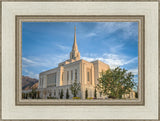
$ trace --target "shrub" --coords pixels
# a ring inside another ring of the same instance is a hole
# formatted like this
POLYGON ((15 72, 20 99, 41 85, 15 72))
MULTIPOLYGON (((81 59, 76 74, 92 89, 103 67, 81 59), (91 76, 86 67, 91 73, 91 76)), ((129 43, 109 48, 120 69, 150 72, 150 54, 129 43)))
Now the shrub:
POLYGON ((80 97, 74 97, 71 99, 80 99, 80 97))
POLYGON ((61 99, 63 99, 64 94, 63 93, 63 89, 61 89, 60 98, 61 99))
POLYGON ((22 99, 25 99, 25 93, 22 93, 22 99))
POLYGON ((95 99, 93 97, 89 97, 86 99, 95 99))
POLYGON ((97 97, 97 91, 95 87, 94 96, 95 100, 97 97))
POLYGON ((86 88, 85 95, 86 100, 88 97, 88 90, 86 88))
POLYGON ((66 99, 69 99, 69 91, 67 87, 66 95, 66 99))

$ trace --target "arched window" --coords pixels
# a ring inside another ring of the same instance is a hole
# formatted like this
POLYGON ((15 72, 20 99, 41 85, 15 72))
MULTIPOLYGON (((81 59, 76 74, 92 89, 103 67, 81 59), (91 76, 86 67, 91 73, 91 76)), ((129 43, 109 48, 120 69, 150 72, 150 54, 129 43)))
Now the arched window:
POLYGON ((67 85, 69 81, 69 71, 67 71, 67 85))
POLYGON ((90 81, 90 75, 88 71, 87 74, 87 81, 90 81))
POLYGON ((77 69, 75 69, 75 80, 77 80, 77 69))

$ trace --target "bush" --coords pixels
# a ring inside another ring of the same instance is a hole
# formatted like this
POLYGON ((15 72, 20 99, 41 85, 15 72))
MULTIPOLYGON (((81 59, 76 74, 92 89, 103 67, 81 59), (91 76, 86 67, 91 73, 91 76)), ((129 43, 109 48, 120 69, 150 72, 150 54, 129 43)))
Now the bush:
POLYGON ((138 98, 138 92, 135 92, 135 97, 138 98))
POLYGON ((85 95, 86 100, 88 97, 88 90, 86 88, 85 95))
POLYGON ((22 99, 25 99, 25 93, 22 93, 22 99))
POLYGON ((86 99, 95 99, 93 97, 89 97, 86 99))
POLYGON ((80 99, 80 97, 74 97, 71 99, 80 99))
POLYGON ((66 95, 66 99, 69 99, 70 95, 69 97, 69 91, 67 87, 66 95))
POLYGON ((95 100, 97 97, 97 91, 95 87, 94 96, 95 100))
POLYGON ((64 94, 63 93, 63 89, 61 89, 60 95, 60 99, 63 99, 64 94))
POLYGON ((116 97, 112 96, 110 96, 107 98, 116 99, 116 97))

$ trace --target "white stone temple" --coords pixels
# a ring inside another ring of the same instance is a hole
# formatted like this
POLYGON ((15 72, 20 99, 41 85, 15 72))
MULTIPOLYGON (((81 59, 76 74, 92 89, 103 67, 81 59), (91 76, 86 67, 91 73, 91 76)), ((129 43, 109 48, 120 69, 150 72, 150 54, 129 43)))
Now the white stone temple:
MULTIPOLYGON (((109 65, 106 64, 98 60, 92 61, 94 62, 89 62, 80 58, 80 53, 78 50, 78 48, 76 40, 76 27, 75 29, 74 38, 74 42, 72 47, 72 51, 70 53, 70 59, 67 60, 58 64, 58 67, 52 69, 47 71, 41 72, 39 75, 39 83, 38 90, 40 90, 40 97, 43 98, 47 98, 49 95, 53 97, 60 98, 60 92, 63 88, 64 97, 63 95, 63 98, 66 99, 66 92, 68 87, 70 99, 71 98, 74 97, 73 96, 70 90, 71 83, 72 85, 76 79, 81 86, 81 90, 78 95, 81 99, 85 99, 85 91, 87 88, 88 92, 88 97, 92 98, 94 97, 95 87, 98 82, 97 81, 98 77, 99 78, 101 72, 104 71, 108 70, 110 68, 109 65)), ((100 98, 101 96, 99 92, 97 90, 97 98, 100 98)))

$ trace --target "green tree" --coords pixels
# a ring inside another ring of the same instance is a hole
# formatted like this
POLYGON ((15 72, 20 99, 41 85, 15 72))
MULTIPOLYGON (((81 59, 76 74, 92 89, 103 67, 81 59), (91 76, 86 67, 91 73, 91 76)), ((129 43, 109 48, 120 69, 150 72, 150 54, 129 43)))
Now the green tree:
POLYGON ((127 70, 123 68, 122 70, 120 67, 118 67, 114 69, 110 69, 105 72, 102 72, 101 77, 98 79, 99 83, 97 84, 97 88, 99 91, 101 93, 105 95, 109 95, 109 97, 116 98, 122 98, 122 95, 125 94, 129 94, 129 92, 133 89, 136 84, 133 79, 134 75, 130 72, 127 72, 127 70))
POLYGON ((70 89, 72 94, 73 94, 74 97, 77 97, 78 92, 79 93, 81 87, 79 82, 78 84, 76 79, 75 82, 71 85, 70 89))
POLYGON ((64 94, 63 93, 63 89, 61 89, 60 95, 60 99, 63 99, 64 94))
POLYGON ((135 92, 135 97, 138 98, 138 92, 135 92))
POLYGON ((22 99, 25 99, 25 93, 22 93, 22 99))
POLYGON ((29 95, 30 94, 26 93, 26 99, 28 99, 29 95))
POLYGON ((36 88, 32 88, 31 97, 33 99, 37 98, 36 97, 36 88))
POLYGON ((86 87, 85 93, 85 97, 87 100, 88 96, 88 91, 86 87))
POLYGON ((37 91, 38 97, 36 98, 40 99, 40 91, 37 91))
POLYGON ((97 96, 97 91, 95 87, 94 93, 94 97, 96 100, 97 96))
POLYGON ((67 87, 66 95, 66 99, 69 99, 69 91, 67 87))

